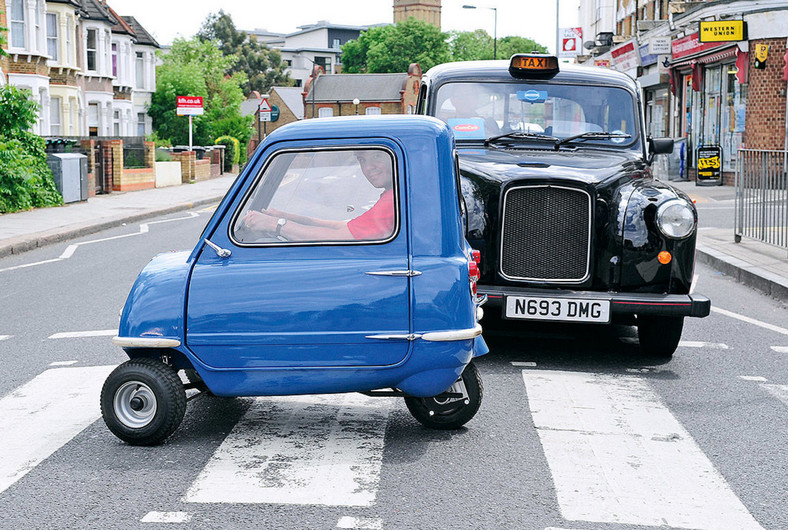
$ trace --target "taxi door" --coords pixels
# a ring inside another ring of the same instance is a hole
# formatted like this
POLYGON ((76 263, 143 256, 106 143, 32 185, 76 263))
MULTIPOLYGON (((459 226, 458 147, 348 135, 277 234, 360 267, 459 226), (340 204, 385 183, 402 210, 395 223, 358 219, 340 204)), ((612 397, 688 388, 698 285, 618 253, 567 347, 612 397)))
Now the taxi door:
POLYGON ((186 319, 186 344, 202 362, 216 368, 385 366, 395 364, 407 357, 411 330, 410 277, 402 155, 395 144, 371 145, 368 140, 364 145, 311 148, 292 146, 269 155, 262 169, 247 172, 248 184, 244 185, 196 259, 189 284, 186 319))

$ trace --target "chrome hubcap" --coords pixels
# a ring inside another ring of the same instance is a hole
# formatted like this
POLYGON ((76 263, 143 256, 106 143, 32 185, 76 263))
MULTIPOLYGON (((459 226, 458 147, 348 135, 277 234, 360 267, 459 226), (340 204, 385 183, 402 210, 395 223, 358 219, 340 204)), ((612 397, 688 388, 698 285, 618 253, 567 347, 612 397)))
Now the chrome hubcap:
POLYGON ((127 427, 137 429, 147 426, 154 419, 157 409, 157 403, 155 395, 151 388, 145 384, 140 382, 131 381, 125 383, 116 391, 113 402, 114 411, 119 421, 127 427))

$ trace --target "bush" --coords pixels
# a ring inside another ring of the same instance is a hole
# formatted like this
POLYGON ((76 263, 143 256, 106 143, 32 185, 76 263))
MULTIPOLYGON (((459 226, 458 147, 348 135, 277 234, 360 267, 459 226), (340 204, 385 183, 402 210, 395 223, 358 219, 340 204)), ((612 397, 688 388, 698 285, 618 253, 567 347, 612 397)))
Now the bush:
POLYGON ((167 162, 172 161, 172 157, 169 151, 157 148, 155 151, 155 162, 167 162))
POLYGON ((240 143, 238 139, 230 136, 223 136, 216 138, 215 145, 225 145, 225 152, 224 171, 232 171, 233 166, 239 164, 240 156, 240 143))

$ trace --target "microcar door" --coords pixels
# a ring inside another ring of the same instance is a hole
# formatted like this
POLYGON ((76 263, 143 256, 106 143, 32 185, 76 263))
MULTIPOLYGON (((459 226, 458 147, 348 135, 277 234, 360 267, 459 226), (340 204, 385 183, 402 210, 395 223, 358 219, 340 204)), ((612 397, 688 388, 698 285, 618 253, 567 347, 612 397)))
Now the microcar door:
POLYGON ((226 257, 207 244, 197 258, 190 281, 186 315, 187 345, 206 365, 223 368, 336 366, 340 367, 393 365, 406 358, 411 325, 409 260, 402 155, 394 143, 382 141, 381 145, 363 145, 299 148, 297 143, 269 155, 264 165, 242 190, 208 239, 218 247, 232 252, 226 257))

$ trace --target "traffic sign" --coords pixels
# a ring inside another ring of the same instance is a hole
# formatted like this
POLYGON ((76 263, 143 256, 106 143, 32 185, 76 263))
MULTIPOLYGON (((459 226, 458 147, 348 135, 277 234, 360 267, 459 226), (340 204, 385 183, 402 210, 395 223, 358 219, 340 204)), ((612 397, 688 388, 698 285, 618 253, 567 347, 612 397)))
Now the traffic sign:
POLYGON ((269 112, 272 110, 270 105, 267 99, 262 99, 260 105, 260 112, 269 112))

